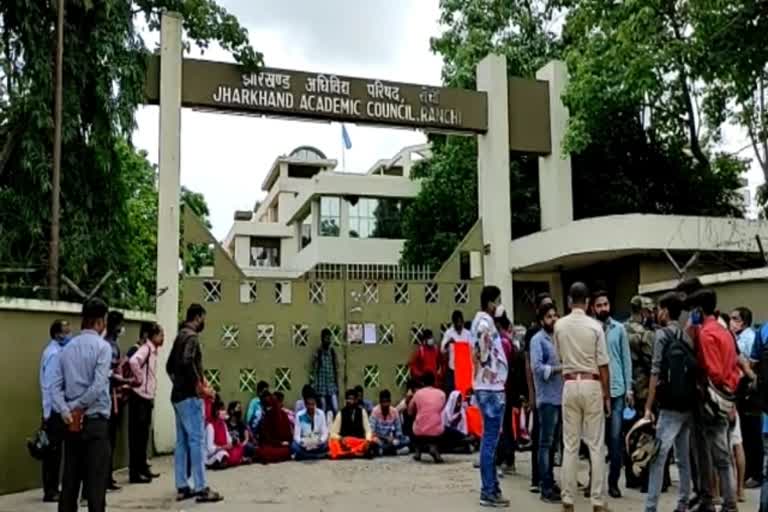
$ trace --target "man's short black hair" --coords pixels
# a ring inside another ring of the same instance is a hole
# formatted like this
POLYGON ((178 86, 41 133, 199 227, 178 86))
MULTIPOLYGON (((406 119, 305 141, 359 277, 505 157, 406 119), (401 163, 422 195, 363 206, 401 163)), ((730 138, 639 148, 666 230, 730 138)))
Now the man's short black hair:
POLYGON ((463 323, 464 319, 462 311, 458 310, 455 310, 452 314, 451 318, 453 323, 457 323, 459 322, 463 323))
POLYGON ((698 277, 693 277, 682 280, 676 287, 674 291, 680 292, 686 295, 691 294, 703 288, 703 285, 698 277))
POLYGON ((114 310, 109 311, 107 318, 107 328, 108 332, 114 332, 123 324, 124 320, 124 316, 121 312, 114 310))
POLYGON ((592 294, 592 299, 593 303, 598 299, 602 297, 604 297, 610 300, 609 294, 608 294, 607 290, 603 289, 599 289, 592 294))
POLYGON ((585 283, 577 281, 570 286, 569 292, 569 296, 573 304, 586 304, 587 300, 589 296, 589 289, 585 283))
POLYGON ((323 328, 321 331, 321 340, 327 337, 331 337, 332 333, 330 329, 328 328, 323 328))
POLYGON ((715 291, 710 288, 703 288, 696 291, 687 297, 686 304, 689 308, 689 309, 700 308, 705 315, 709 316, 714 314, 717 306, 717 297, 715 291))
POLYGON ((273 393, 274 398, 278 401, 283 402, 285 397, 284 393, 280 391, 277 391, 273 393))
POLYGON ((257 396, 259 396, 265 391, 269 389, 269 383, 265 381, 262 380, 257 383, 256 392, 257 390, 257 396))
POLYGON ((205 309, 201 304, 193 303, 188 307, 186 315, 186 321, 189 322, 194 321, 198 317, 203 316, 207 313, 205 309))
POLYGON ((357 395, 357 391, 354 389, 348 389, 345 393, 345 399, 356 399, 357 395))
POLYGON ((379 401, 391 401, 391 394, 389 390, 387 389, 383 389, 379 394, 379 401))
POLYGON ((668 309, 670 320, 677 321, 682 313, 684 304, 680 292, 674 291, 666 293, 659 298, 658 304, 659 308, 668 309))
POLYGON ((433 333, 431 329, 424 329, 421 333, 421 340, 424 341, 428 339, 433 337, 433 333))
POLYGON ((82 313, 82 319, 85 321, 93 321, 102 319, 108 314, 108 306, 104 301, 98 298, 92 298, 83 304, 82 313))
POLYGON ((548 292, 541 292, 536 295, 534 304, 537 309, 541 306, 544 301, 548 299, 553 301, 554 302, 550 293, 548 292))
POLYGON ((364 393, 364 389, 362 385, 357 385, 356 387, 355 385, 354 392, 357 394, 363 395, 364 393))
POLYGON ((539 322, 543 321, 547 314, 552 310, 556 310, 556 306, 553 304, 541 304, 537 311, 537 318, 539 322))
POLYGON ((501 294, 501 290, 497 286, 491 285, 483 288, 481 292, 481 310, 485 311, 490 303, 497 301, 501 294))
POLYGON ((63 333, 64 327, 67 322, 64 320, 58 319, 53 321, 49 330, 50 338, 53 339, 59 335, 63 333))
POLYGON ((435 382, 435 376, 432 372, 428 371, 423 374, 421 379, 422 383, 425 387, 434 386, 435 382))
POLYGON ((737 312, 745 327, 751 327, 753 320, 753 316, 752 312, 749 308, 745 307, 738 307, 733 311, 737 312))
POLYGON ((505 330, 509 329, 511 325, 511 323, 505 311, 502 316, 495 319, 498 323, 501 328, 505 330))
POLYGON ((307 398, 312 398, 315 396, 315 392, 314 388, 310 385, 309 384, 305 384, 302 388, 301 395, 304 400, 309 399, 307 398))

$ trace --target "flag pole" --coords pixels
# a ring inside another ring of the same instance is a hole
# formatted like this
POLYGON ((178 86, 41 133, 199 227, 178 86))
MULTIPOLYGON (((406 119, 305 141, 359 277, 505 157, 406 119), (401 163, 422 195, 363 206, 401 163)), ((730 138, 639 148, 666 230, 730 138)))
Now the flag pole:
MULTIPOLYGON (((342 147, 342 171, 346 173, 346 157, 345 159, 346 151, 346 143, 343 136, 341 137, 342 147)), ((342 135, 344 129, 343 122, 341 126, 342 130, 342 135)))

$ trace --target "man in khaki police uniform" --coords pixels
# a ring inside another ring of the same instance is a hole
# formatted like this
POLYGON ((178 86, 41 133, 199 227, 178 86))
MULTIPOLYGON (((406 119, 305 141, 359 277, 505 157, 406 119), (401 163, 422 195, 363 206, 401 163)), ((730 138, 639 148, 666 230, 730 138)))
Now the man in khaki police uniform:
POLYGON ((573 512, 577 481, 578 451, 581 439, 588 446, 591 460, 591 500, 594 512, 605 512, 604 492, 605 454, 605 413, 610 410, 609 359, 603 327, 586 314, 589 301, 589 291, 585 283, 577 282, 570 287, 569 296, 570 313, 555 324, 554 341, 562 364, 564 383, 562 402, 564 449, 562 475, 563 485, 562 500, 564 512, 573 512))

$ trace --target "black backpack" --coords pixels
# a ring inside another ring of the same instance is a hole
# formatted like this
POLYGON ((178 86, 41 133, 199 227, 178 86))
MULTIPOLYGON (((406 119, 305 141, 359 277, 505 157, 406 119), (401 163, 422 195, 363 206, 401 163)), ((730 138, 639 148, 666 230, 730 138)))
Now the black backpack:
POLYGON ((687 411, 692 409, 696 402, 698 394, 697 385, 697 363, 694 349, 685 341, 682 329, 675 332, 666 328, 662 328, 668 340, 662 355, 661 370, 659 376, 659 403, 661 408, 678 411, 687 411))

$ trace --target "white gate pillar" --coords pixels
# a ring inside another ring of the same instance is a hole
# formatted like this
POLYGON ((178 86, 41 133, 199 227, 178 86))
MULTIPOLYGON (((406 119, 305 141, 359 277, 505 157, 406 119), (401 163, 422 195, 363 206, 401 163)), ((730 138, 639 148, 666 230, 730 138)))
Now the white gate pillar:
POLYGON ((157 399, 155 403, 153 428, 155 449, 164 454, 173 451, 175 444, 175 424, 174 413, 170 401, 171 383, 165 371, 165 365, 177 332, 179 289, 180 169, 181 90, 182 86, 182 20, 180 15, 166 12, 162 17, 161 24, 159 128, 159 181, 157 248, 157 292, 156 311, 157 319, 165 331, 165 344, 159 353, 157 373, 157 399))
POLYGON ((486 249, 484 259, 484 281, 486 285, 496 285, 501 289, 503 303, 508 312, 508 316, 513 320, 513 304, 512 275, 510 267, 511 225, 509 136, 508 87, 506 61, 505 57, 497 55, 488 55, 478 64, 476 72, 477 90, 486 92, 488 99, 488 129, 486 134, 478 136, 478 200, 479 216, 482 221, 483 240, 486 249))

